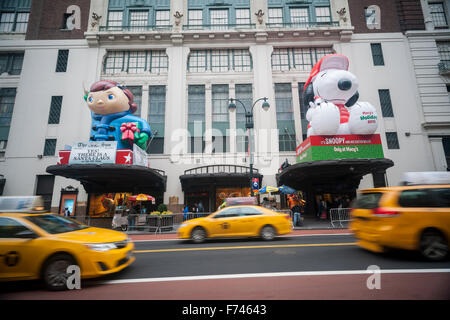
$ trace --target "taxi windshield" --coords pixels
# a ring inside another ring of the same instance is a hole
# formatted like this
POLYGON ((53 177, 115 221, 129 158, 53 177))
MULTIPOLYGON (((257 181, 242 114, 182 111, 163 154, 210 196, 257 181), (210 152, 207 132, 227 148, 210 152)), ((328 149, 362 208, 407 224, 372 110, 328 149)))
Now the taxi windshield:
POLYGON ((26 219, 33 223, 48 233, 53 234, 63 233, 67 232, 80 230, 88 227, 70 219, 55 215, 49 214, 50 215, 45 215, 27 216, 26 219))

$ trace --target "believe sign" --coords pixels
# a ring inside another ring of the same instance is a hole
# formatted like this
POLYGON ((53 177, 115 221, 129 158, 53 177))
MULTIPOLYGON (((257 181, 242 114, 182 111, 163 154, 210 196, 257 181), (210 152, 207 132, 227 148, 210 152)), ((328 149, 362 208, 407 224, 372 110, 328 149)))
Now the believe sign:
POLYGON ((324 136, 310 136, 301 144, 297 147, 296 151, 297 163, 321 160, 344 159, 353 159, 384 158, 384 155, 381 143, 381 139, 379 134, 375 134, 371 135, 346 135, 324 136))

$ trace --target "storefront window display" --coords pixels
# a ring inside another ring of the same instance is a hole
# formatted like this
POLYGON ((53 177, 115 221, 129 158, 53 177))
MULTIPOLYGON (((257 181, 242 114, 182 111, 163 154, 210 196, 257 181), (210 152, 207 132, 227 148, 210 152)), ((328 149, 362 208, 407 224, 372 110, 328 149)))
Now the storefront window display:
POLYGON ((216 191, 216 210, 223 203, 226 198, 243 197, 250 197, 251 195, 250 188, 244 187, 236 187, 234 188, 217 188, 216 191))
POLYGON ((123 207, 126 203, 126 198, 132 195, 131 193, 106 193, 102 194, 90 194, 89 207, 89 216, 94 217, 113 217, 114 213, 115 213, 116 209, 123 207))

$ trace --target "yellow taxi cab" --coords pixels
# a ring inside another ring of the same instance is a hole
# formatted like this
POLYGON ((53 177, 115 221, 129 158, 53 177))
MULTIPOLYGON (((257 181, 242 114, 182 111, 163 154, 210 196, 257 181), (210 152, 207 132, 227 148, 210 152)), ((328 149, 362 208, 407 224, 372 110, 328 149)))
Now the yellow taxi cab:
POLYGON ((375 188, 361 191, 352 206, 350 227, 358 240, 357 244, 361 247, 374 252, 383 252, 388 248, 394 248, 412 250, 418 250, 426 259, 436 261, 445 259, 449 251, 450 227, 450 184, 444 185, 421 185, 375 188))
POLYGON ((196 243, 200 243, 208 238, 231 237, 260 237, 265 240, 272 240, 278 235, 289 234, 293 229, 292 221, 289 214, 279 213, 269 209, 254 205, 240 205, 223 208, 203 218, 199 218, 185 221, 178 230, 178 238, 183 239, 190 239, 196 243))
POLYGON ((67 280, 71 274, 67 271, 69 266, 78 266, 81 278, 92 278, 117 272, 129 266, 135 259, 132 255, 134 245, 127 235, 121 232, 106 229, 90 227, 81 224, 74 220, 57 215, 42 212, 43 207, 40 200, 32 199, 33 206, 24 208, 23 201, 30 201, 22 197, 0 197, 0 208, 4 208, 3 204, 13 208, 0 210, 0 281, 42 279, 47 288, 51 290, 62 290, 67 289, 67 280))

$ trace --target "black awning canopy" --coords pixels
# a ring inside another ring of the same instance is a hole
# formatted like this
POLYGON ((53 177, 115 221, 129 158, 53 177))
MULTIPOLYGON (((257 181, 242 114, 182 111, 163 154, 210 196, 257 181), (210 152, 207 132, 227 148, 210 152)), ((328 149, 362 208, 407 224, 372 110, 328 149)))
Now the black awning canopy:
POLYGON ((160 193, 166 191, 166 185, 167 177, 161 174, 157 170, 142 166, 134 165, 102 164, 98 165, 94 164, 87 164, 85 165, 54 165, 47 167, 46 171, 51 174, 57 175, 80 181, 87 193, 129 192, 136 193, 160 193))
MULTIPOLYGON (((205 173, 203 174, 189 174, 181 175, 180 178, 181 183, 183 192, 197 190, 206 190, 212 186, 219 187, 250 187, 250 175, 247 173, 205 173)), ((255 171, 253 174, 253 178, 259 178, 259 183, 261 184, 263 176, 255 171)))
POLYGON ((357 190, 361 179, 365 174, 384 172, 388 168, 394 165, 392 160, 384 158, 385 159, 351 159, 325 160, 299 163, 285 168, 281 173, 277 174, 277 185, 286 185, 298 190, 304 190, 314 188, 323 192, 344 191, 357 190))

